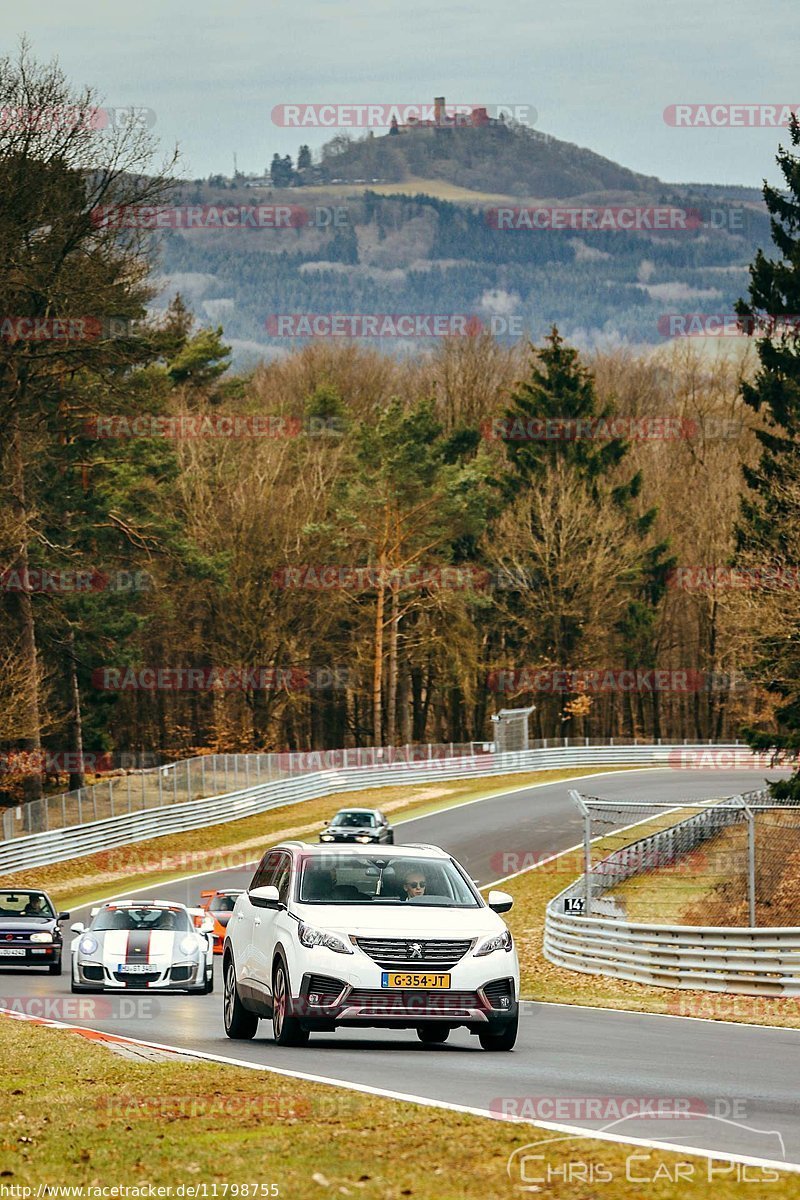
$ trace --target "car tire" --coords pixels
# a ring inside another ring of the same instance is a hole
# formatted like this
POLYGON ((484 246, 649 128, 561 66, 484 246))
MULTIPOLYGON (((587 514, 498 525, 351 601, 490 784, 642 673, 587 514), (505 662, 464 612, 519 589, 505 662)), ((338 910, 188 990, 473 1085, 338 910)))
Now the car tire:
POLYGON ((504 1026, 499 1029, 483 1028, 478 1033, 480 1044, 484 1050, 493 1051, 508 1051, 513 1048, 517 1039, 518 1029, 518 1013, 504 1026))
POLYGON ((451 1031, 448 1026, 444 1026, 432 1022, 417 1026, 416 1030, 419 1040, 425 1045, 439 1045, 445 1043, 451 1031))
POLYGON ((300 1021, 295 1017, 286 1013, 291 1000, 290 983, 287 969, 282 959, 277 959, 273 972, 273 1035, 276 1046, 303 1046, 309 1041, 309 1032, 301 1027, 300 1021))
POLYGON ((49 964, 48 967, 48 973, 52 975, 61 975, 62 971, 62 960, 60 956, 57 961, 49 964))
POLYGON ((257 1030, 259 1017, 244 1008, 238 994, 234 963, 232 957, 227 957, 224 966, 224 988, 223 1011, 224 1023, 226 1035, 232 1039, 251 1040, 255 1035, 257 1030))

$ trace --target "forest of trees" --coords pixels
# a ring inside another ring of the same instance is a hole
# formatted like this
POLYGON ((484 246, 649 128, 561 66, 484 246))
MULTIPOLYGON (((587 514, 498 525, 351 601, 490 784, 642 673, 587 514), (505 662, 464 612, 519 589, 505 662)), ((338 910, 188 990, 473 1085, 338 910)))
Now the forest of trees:
MULTIPOLYGON (((166 759, 207 750, 265 750, 486 739, 498 708, 534 704, 533 736, 728 738, 747 728, 768 740, 797 728, 798 534, 796 335, 711 355, 686 342, 642 357, 625 350, 583 357, 554 329, 535 346, 503 346, 487 335, 445 339, 432 355, 400 359, 352 344, 316 342, 241 376, 233 373, 222 328, 201 328, 178 296, 158 320, 150 316, 152 248, 139 230, 98 227, 92 209, 164 202, 173 164, 154 170, 148 134, 131 129, 103 139, 79 120, 68 127, 0 131, 0 312, 14 316, 0 339, 0 750, 7 765, 45 749, 76 753, 69 785, 80 783, 82 752, 149 751, 166 759), (96 335, 53 333, 52 321, 91 317, 96 335)), ((762 255, 753 267, 752 312, 798 313, 798 208, 775 194, 774 237, 784 262, 778 272, 762 255)), ((92 94, 75 95, 56 66, 40 66, 23 58, 0 61, 0 100, 89 110, 92 94)), ((38 794, 41 773, 0 776, 6 796, 38 794)), ((790 187, 800 169, 790 154, 782 160, 790 187)))

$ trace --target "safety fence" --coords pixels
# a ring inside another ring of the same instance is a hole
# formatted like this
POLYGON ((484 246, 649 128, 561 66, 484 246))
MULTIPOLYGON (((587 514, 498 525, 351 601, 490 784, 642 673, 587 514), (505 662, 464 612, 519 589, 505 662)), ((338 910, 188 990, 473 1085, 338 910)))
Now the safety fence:
POLYGON ((546 906, 544 955, 555 964, 585 973, 611 976, 658 986, 756 994, 800 995, 800 877, 796 869, 800 851, 800 809, 796 804, 775 802, 765 790, 712 801, 688 801, 676 807, 654 802, 624 803, 570 793, 584 817, 584 873, 546 906), (594 831, 601 823, 603 851, 618 838, 620 845, 593 863, 594 831), (642 824, 644 836, 631 840, 631 827, 642 824))
MULTIPOLYGON (((756 759, 741 745, 675 744, 614 744, 557 746, 500 754, 488 748, 477 753, 464 752, 467 748, 444 746, 385 748, 369 752, 376 761, 351 766, 343 754, 342 766, 315 770, 313 756, 241 755, 236 768, 256 780, 261 769, 262 781, 237 790, 223 790, 208 797, 180 799, 175 774, 185 770, 183 762, 157 770, 171 772, 166 778, 173 790, 162 783, 162 794, 169 802, 150 806, 133 805, 118 804, 113 812, 88 820, 84 809, 84 822, 17 836, 9 829, 0 845, 0 874, 55 862, 167 834, 243 818, 262 811, 336 793, 438 780, 490 776, 542 770, 622 765, 659 766, 715 765, 721 768, 752 765, 756 759), (259 765, 252 760, 270 758, 278 762, 259 765)), ((220 762, 207 765, 206 783, 219 780, 220 762)), ((346 755, 366 755, 366 750, 346 751, 346 755)))

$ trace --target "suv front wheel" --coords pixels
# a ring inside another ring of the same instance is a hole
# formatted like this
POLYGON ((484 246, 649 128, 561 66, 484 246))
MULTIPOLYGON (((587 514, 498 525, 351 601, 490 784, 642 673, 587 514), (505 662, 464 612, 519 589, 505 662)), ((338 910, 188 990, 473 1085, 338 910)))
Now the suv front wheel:
POLYGON ((508 1051, 514 1047, 518 1032, 518 1013, 506 1024, 498 1028, 481 1028, 478 1035, 481 1046, 484 1050, 495 1051, 508 1051))
POLYGON ((308 1042, 309 1032, 301 1027, 300 1021, 290 1014, 291 996, 288 973, 283 961, 279 959, 275 965, 273 973, 273 1008, 272 1017, 274 1041, 279 1046, 302 1046, 308 1042))

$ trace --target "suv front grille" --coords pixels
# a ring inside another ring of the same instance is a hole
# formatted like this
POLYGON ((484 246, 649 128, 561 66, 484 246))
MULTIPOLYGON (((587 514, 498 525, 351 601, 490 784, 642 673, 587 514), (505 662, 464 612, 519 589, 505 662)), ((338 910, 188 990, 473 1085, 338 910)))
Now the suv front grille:
POLYGON ((454 967, 473 945, 473 939, 371 938, 357 937, 356 941, 359 947, 384 969, 413 966, 417 968, 424 967, 446 970, 454 967))
POLYGON ((344 999, 343 1003, 348 1008, 353 1007, 361 1009, 363 1013, 373 1015, 406 1015, 422 1017, 426 1015, 467 1015, 470 1009, 485 1009, 477 993, 464 991, 429 990, 404 991, 387 989, 353 989, 344 999))

